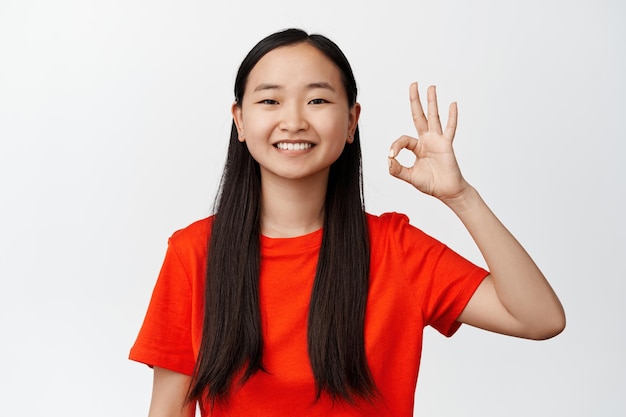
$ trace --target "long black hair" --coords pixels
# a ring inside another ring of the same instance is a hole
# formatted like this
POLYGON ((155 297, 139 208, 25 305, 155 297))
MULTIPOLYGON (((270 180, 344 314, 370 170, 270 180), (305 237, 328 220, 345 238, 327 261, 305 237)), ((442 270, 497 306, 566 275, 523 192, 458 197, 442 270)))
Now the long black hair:
MULTIPOLYGON (((259 165, 251 156, 245 143, 238 140, 238 133, 233 120, 226 163, 215 203, 215 212, 208 245, 204 322, 199 355, 188 395, 189 400, 207 398, 211 403, 227 401, 231 392, 258 372, 265 372, 262 361, 263 345, 259 301, 261 180, 259 165)), ((315 381, 317 400, 324 391, 335 400, 341 399, 352 403, 355 397, 372 398, 377 392, 366 360, 364 338, 364 325, 369 276, 369 241, 363 198, 359 131, 357 126, 352 144, 346 144, 342 153, 330 169, 324 208, 323 236, 311 298, 308 320, 308 353, 315 381)), ((263 56, 276 48, 305 42, 315 47, 331 60, 340 71, 350 107, 356 104, 357 86, 349 63, 340 48, 326 37, 296 29, 287 29, 264 38, 246 56, 237 73, 234 91, 236 104, 241 105, 249 73, 263 56)))

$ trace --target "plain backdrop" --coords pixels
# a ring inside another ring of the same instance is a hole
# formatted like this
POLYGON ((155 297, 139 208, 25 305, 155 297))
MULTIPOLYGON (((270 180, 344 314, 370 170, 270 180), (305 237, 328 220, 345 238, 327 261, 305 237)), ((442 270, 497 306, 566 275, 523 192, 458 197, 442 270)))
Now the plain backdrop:
POLYGON ((415 409, 416 416, 626 416, 626 378, 624 316, 626 233, 624 217, 626 149, 624 127, 626 7, 621 1, 336 1, 280 1, 0 0, 0 415, 146 416, 150 397, 152 371, 126 358, 138 331, 171 233, 210 213, 228 142, 233 79, 241 59, 259 39, 277 30, 293 26, 324 34, 339 43, 351 62, 359 85, 367 210, 373 213, 404 211, 416 225, 482 266, 484 262, 460 223, 445 206, 387 175, 388 145, 401 134, 414 134, 408 103, 408 87, 411 81, 438 86, 441 109, 458 100, 460 117, 455 146, 465 176, 533 256, 551 282, 566 308, 569 323, 563 334, 546 342, 531 342, 488 333, 465 326, 450 340, 427 328, 415 409))

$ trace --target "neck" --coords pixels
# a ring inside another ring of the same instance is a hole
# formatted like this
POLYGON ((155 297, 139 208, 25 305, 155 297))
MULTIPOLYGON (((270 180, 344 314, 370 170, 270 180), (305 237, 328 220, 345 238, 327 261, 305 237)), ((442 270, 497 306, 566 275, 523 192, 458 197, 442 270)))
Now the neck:
POLYGON ((328 177, 328 170, 318 175, 301 179, 286 179, 262 174, 261 221, 261 234, 270 237, 292 237, 299 236, 313 232, 323 227, 324 213, 324 206, 328 177))

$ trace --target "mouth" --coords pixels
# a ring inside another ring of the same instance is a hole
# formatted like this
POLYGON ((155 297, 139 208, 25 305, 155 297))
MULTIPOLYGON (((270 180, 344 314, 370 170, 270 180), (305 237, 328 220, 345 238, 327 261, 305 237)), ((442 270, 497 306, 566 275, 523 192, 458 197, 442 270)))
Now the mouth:
POLYGON ((298 151, 308 150, 314 146, 314 144, 307 142, 279 142, 273 145, 276 148, 281 150, 298 151))

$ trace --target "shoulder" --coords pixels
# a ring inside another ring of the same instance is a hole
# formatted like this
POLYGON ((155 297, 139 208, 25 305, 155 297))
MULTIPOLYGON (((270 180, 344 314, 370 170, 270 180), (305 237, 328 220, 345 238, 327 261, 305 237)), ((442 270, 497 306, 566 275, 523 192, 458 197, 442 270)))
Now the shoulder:
POLYGON ((214 216, 211 216, 206 218, 196 221, 185 227, 174 232, 169 239, 170 246, 174 246, 178 250, 201 249, 205 251, 214 216))
POLYGON ((446 245, 411 224, 407 215, 395 212, 389 212, 378 215, 367 214, 369 236, 372 247, 389 249, 390 247, 394 247, 401 253, 415 252, 429 251, 435 248, 441 249, 446 245))
POLYGON ((200 236, 206 237, 207 234, 210 230, 211 225, 213 221, 213 216, 209 216, 209 217, 202 219, 196 221, 183 228, 178 230, 173 233, 170 239, 183 240, 193 239, 194 238, 200 236))
POLYGON ((391 226, 398 225, 404 223, 408 224, 409 220, 408 216, 402 213, 392 212, 387 212, 379 215, 375 215, 370 213, 366 213, 368 225, 371 229, 381 229, 387 228, 391 226))
POLYGON ((367 219, 369 231, 372 237, 384 235, 397 235, 406 232, 419 235, 426 236, 421 230, 410 224, 408 216, 402 213, 394 212, 389 212, 378 215, 367 213, 367 219))

